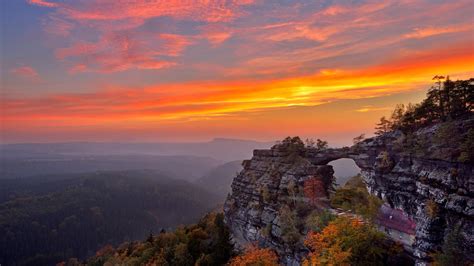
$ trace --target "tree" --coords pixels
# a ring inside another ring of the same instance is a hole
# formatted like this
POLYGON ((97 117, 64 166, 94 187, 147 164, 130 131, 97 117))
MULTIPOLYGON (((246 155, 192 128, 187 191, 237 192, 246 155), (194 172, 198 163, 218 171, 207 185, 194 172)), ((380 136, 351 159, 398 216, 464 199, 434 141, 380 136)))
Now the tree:
POLYGON ((435 84, 437 85, 433 86, 432 87, 428 93, 429 95, 433 95, 433 98, 436 99, 438 106, 438 110, 440 118, 443 120, 445 119, 444 106, 444 99, 441 87, 442 82, 440 81, 445 79, 445 77, 440 75, 435 75, 432 80, 436 80, 435 84))
POLYGON ((474 162, 474 129, 472 128, 470 129, 469 129, 461 145, 460 146, 460 155, 457 160, 464 163, 469 162, 474 162))
POLYGON ((305 221, 305 225, 308 230, 315 232, 321 232, 323 228, 325 228, 329 223, 330 222, 336 218, 336 216, 334 215, 326 209, 325 209, 321 211, 314 211, 310 213, 307 217, 305 221))
POLYGON ((328 142, 320 139, 317 139, 316 144, 317 149, 319 150, 323 150, 328 148, 328 142))
POLYGON ((309 199, 311 204, 316 206, 318 202, 319 204, 319 199, 322 197, 327 197, 327 192, 321 179, 317 177, 312 177, 310 178, 304 182, 304 188, 303 186, 304 195, 309 199))
POLYGON ((154 238, 153 235, 152 231, 150 231, 149 235, 146 240, 147 242, 152 243, 153 243, 154 238))
POLYGON ((297 228, 296 229, 297 223, 297 218, 296 213, 295 211, 290 209, 287 205, 283 205, 280 210, 280 215, 279 217, 280 221, 281 235, 283 240, 292 247, 300 240, 301 236, 297 228))
POLYGON ((404 104, 397 104, 394 109, 391 116, 392 126, 392 130, 399 129, 402 119, 405 112, 405 108, 404 104))
POLYGON ((293 179, 289 181, 288 186, 288 193, 289 195, 292 199, 293 204, 296 204, 296 197, 298 193, 298 186, 294 180, 293 179))
POLYGON ((255 246, 249 246, 243 254, 236 257, 231 260, 229 265, 232 266, 273 266, 278 265, 278 258, 275 253, 275 252, 268 248, 264 248, 262 249, 255 246))
POLYGON ((386 133, 390 131, 392 126, 392 123, 383 116, 380 120, 380 122, 376 124, 376 130, 375 134, 377 135, 381 135, 386 133))
POLYGON ((365 139, 365 134, 362 134, 354 138, 353 139, 353 144, 355 145, 361 142, 365 139))
POLYGON ((311 251, 303 265, 383 265, 383 260, 387 255, 387 249, 384 245, 385 238, 383 233, 379 232, 370 225, 355 219, 346 217, 339 217, 332 221, 319 233, 313 232, 309 232, 306 239, 305 244, 311 251))
POLYGON ((392 130, 399 129, 406 133, 415 131, 421 127, 429 125, 433 123, 442 122, 452 119, 456 119, 466 116, 472 115, 474 104, 474 78, 467 80, 461 80, 453 81, 448 77, 437 75, 432 79, 436 82, 427 93, 426 98, 419 104, 411 104, 406 107, 402 104, 397 105, 394 110, 390 119, 392 123, 392 130))
POLYGON ((261 193, 263 201, 266 202, 270 202, 272 198, 272 196, 269 190, 267 185, 264 185, 261 189, 261 193))
POLYGON ((369 220, 373 220, 377 215, 381 205, 382 205, 382 201, 378 198, 368 193, 366 186, 362 179, 361 175, 357 175, 349 179, 346 183, 343 188, 338 188, 332 196, 331 194, 331 205, 336 208, 340 208, 349 211, 349 210, 358 214, 369 220))
POLYGON ((453 265, 469 265, 463 252, 463 244, 465 240, 460 231, 459 225, 452 230, 452 231, 447 234, 444 242, 442 248, 442 252, 434 256, 435 260, 434 261, 434 265, 446 266, 453 265))
POLYGON ((305 141, 305 144, 307 148, 314 148, 316 143, 313 139, 309 138, 308 137, 305 141))

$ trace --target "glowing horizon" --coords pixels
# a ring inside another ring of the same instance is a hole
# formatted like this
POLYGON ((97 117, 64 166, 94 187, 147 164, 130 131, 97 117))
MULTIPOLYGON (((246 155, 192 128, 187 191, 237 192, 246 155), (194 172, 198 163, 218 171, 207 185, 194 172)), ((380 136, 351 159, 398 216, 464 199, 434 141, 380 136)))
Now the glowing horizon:
POLYGON ((435 74, 450 75, 452 79, 474 78, 474 5, 468 1, 356 1, 349 4, 343 1, 300 1, 289 3, 277 3, 273 1, 115 1, 109 0, 73 1, 19 0, 2 4, 5 11, 2 68, 2 142, 91 140, 96 141, 195 141, 221 137, 272 140, 289 135, 326 138, 337 144, 346 143, 359 132, 370 134, 378 117, 389 114, 395 103, 419 102, 435 74))

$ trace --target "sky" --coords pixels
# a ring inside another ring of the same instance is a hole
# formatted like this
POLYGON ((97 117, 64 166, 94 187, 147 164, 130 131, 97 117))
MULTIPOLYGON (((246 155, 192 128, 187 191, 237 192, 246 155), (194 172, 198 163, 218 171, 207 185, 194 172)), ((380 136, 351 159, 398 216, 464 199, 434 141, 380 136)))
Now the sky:
POLYGON ((268 141, 296 135, 306 137, 327 139, 332 145, 345 145, 362 132, 371 135, 375 124, 382 115, 389 115, 396 103, 421 102, 435 74, 449 75, 453 80, 474 77, 474 6, 473 0, 445 1, 380 0, 376 1, 323 1, 203 0, 199 1, 185 0, 2 0, 1 4, 1 125, 1 142, 124 141, 204 141, 219 137, 268 141))

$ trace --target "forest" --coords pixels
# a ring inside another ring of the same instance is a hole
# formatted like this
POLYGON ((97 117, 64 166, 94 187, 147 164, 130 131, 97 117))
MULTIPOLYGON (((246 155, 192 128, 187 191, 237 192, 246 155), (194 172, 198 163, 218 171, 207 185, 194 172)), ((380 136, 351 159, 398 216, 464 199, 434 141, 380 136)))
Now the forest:
POLYGON ((474 110, 474 78, 463 80, 451 81, 448 75, 447 77, 437 75, 432 79, 437 81, 428 91, 426 97, 420 104, 409 104, 406 106, 402 104, 397 105, 389 119, 382 117, 377 125, 375 134, 379 135, 390 131, 399 129, 405 132, 412 132, 420 128, 431 125, 435 123, 445 122, 461 118, 470 116, 474 110))
MULTIPOLYGON (((409 153, 415 156, 465 163, 474 162, 474 130, 471 124, 463 124, 468 122, 474 111, 474 78, 463 80, 452 81, 447 77, 437 75, 433 79, 437 81, 428 91, 425 99, 420 104, 407 104, 409 105, 398 104, 389 118, 382 117, 375 127, 375 135, 382 135, 394 131, 398 131, 402 134, 397 143, 399 153, 409 153), (434 133, 430 139, 415 133, 418 129, 431 127, 434 133)), ((354 139, 356 143, 359 137, 354 139)))
POLYGON ((4 195, 0 204, 0 265, 50 265, 70 257, 85 258, 92 255, 97 249, 107 244, 118 244, 124 241, 143 239, 150 233, 156 233, 163 229, 169 230, 180 224, 188 224, 194 222, 205 213, 215 207, 218 197, 187 181, 171 179, 152 171, 107 171, 79 174, 64 174, 49 181, 45 178, 35 178, 31 181, 19 180, 0 180, 7 185, 9 193, 4 195))

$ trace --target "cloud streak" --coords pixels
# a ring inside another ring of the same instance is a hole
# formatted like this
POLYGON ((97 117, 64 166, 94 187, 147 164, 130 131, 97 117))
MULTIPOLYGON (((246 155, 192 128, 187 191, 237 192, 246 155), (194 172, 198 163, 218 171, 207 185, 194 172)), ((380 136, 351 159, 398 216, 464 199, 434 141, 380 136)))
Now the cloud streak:
MULTIPOLYGON (((147 21, 155 18, 168 17, 180 20, 200 21, 209 23, 228 22, 242 15, 240 7, 252 4, 253 1, 184 1, 180 0, 172 1, 140 1, 91 0, 67 1, 59 3, 48 2, 41 0, 29 0, 29 4, 56 9, 43 22, 44 30, 48 33, 68 38, 73 30, 93 29, 97 30, 98 40, 94 42, 74 39, 69 47, 58 48, 56 52, 57 57, 62 60, 73 58, 72 66, 68 72, 73 73, 85 71, 106 73, 136 69, 160 69, 174 66, 177 62, 156 58, 160 56, 179 56, 186 46, 191 43, 190 38, 183 35, 166 32, 155 33, 151 32, 140 32, 139 28, 147 21), (157 38, 144 38, 143 35, 158 35, 157 38)), ((221 43, 230 36, 223 32, 217 32, 210 30, 206 38, 214 45, 221 43)))
MULTIPOLYGON (((75 125, 79 124, 92 125, 108 123, 155 121, 185 121, 189 119, 207 119, 211 117, 230 115, 245 112, 252 112, 297 106, 312 106, 343 99, 358 99, 384 96, 411 90, 414 84, 423 85, 428 81, 433 73, 461 73, 474 58, 472 54, 466 58, 466 47, 460 46, 455 53, 444 59, 439 59, 439 54, 446 53, 446 50, 439 50, 415 57, 408 57, 370 68, 339 71, 326 70, 313 75, 261 81, 257 82, 249 80, 216 83, 208 82, 188 83, 171 85, 149 86, 139 88, 118 88, 91 93, 61 94, 40 98, 9 99, 4 104, 6 111, 5 119, 9 121, 28 120, 59 123, 63 125, 75 125), (59 114, 56 110, 63 110, 59 114)), ((357 109, 357 112, 379 111, 383 109, 370 106, 357 109)))
POLYGON ((39 75, 38 73, 33 67, 29 66, 22 66, 20 67, 14 68, 10 70, 10 74, 11 73, 17 76, 29 78, 34 78, 39 77, 39 75))
MULTIPOLYGON (((360 100, 361 104, 339 109, 343 114, 361 118, 364 125, 386 110, 390 104, 367 102, 376 97, 388 97, 426 87, 432 76, 437 74, 450 75, 454 78, 467 78, 474 75, 474 36, 472 0, 432 2, 428 0, 380 1, 237 1, 233 0, 183 1, 138 0, 132 1, 98 0, 29 0, 27 7, 41 9, 39 20, 46 36, 39 44, 26 44, 29 49, 19 49, 8 68, 12 70, 7 74, 18 77, 33 77, 38 75, 36 70, 18 66, 14 59, 25 51, 42 51, 41 57, 33 53, 31 58, 52 57, 41 68, 43 83, 32 94, 23 79, 9 79, 9 89, 2 101, 4 108, 2 122, 10 130, 20 125, 31 132, 43 126, 67 128, 87 128, 92 132, 98 128, 148 128, 169 126, 169 132, 177 132, 173 125, 191 123, 212 132, 213 127, 208 121, 215 121, 230 134, 240 126, 242 131, 265 124, 267 131, 276 132, 282 128, 254 118, 270 112, 280 115, 265 117, 274 122, 286 116, 288 110, 307 110, 330 102, 335 106, 342 101, 360 100)), ((305 111, 292 118, 287 117, 288 127, 305 131, 312 113, 305 111)), ((319 117, 320 121, 331 125, 334 130, 347 130, 351 127, 345 123, 331 124, 334 118, 319 117)), ((337 115, 337 109, 330 114, 337 115)))

